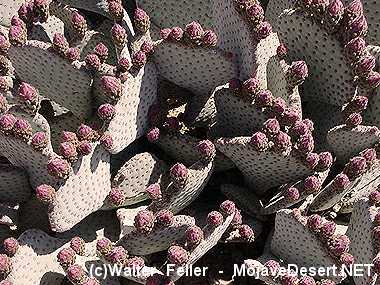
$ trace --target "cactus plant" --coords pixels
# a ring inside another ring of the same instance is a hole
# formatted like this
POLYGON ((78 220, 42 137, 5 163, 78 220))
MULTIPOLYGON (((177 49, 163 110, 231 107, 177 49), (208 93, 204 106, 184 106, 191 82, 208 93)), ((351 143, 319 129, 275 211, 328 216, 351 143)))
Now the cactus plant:
POLYGON ((380 71, 379 24, 376 16, 380 8, 376 1, 362 0, 344 1, 270 0, 264 5, 257 0, 156 1, 152 0, 11 0, 0 0, 0 239, 4 241, 0 258, 0 284, 14 285, 57 284, 89 285, 94 284, 186 284, 191 282, 226 284, 212 273, 223 265, 233 265, 223 259, 225 253, 243 257, 238 261, 248 269, 256 270, 264 284, 294 285, 375 284, 380 270, 377 239, 379 192, 379 113, 380 71), (277 273, 290 264, 306 267, 350 266, 354 263, 374 264, 370 275, 358 277, 342 273, 332 276, 318 275, 309 277, 287 273, 267 276, 263 273, 269 269, 277 273), (206 262, 216 255, 204 276, 195 279, 180 272, 206 262), (124 273, 103 279, 92 272, 93 266, 110 269, 117 265, 124 273), (138 275, 132 276, 128 271, 136 268, 138 275), (174 271, 164 270, 171 265, 174 271))

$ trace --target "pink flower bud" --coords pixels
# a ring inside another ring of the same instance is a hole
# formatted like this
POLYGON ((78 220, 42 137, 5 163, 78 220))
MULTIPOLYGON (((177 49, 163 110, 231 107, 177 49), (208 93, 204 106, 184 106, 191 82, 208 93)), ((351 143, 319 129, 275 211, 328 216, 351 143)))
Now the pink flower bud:
POLYGON ((206 220, 208 225, 213 226, 211 227, 216 227, 222 224, 224 219, 223 220, 223 216, 220 212, 216 211, 213 211, 209 213, 206 220))
POLYGON ((134 13, 134 22, 136 30, 138 33, 143 34, 147 32, 149 30, 150 26, 150 19, 148 15, 143 9, 139 8, 137 8, 134 13))
POLYGON ((168 261, 170 264, 174 264, 178 266, 181 265, 185 264, 188 260, 189 256, 186 250, 179 246, 171 246, 168 250, 168 261))
POLYGON ((111 205, 118 207, 122 206, 126 198, 124 192, 119 188, 112 188, 110 192, 107 197, 107 198, 111 205))
POLYGON ((49 185, 44 184, 39 186, 36 189, 36 195, 38 199, 39 200, 44 203, 48 204, 52 203, 55 197, 55 189, 49 185))
POLYGON ((68 177, 70 170, 70 166, 68 162, 66 160, 58 158, 53 158, 48 162, 47 169, 49 174, 54 177, 60 179, 64 179, 68 177))
POLYGON ((150 199, 155 200, 160 200, 162 197, 161 188, 160 190, 160 185, 156 183, 157 184, 153 184, 147 187, 146 191, 150 199))
POLYGON ((134 225, 137 231, 142 234, 147 234, 151 232, 154 226, 154 216, 152 212, 147 210, 142 210, 138 212, 138 213, 135 217, 134 221, 134 225))

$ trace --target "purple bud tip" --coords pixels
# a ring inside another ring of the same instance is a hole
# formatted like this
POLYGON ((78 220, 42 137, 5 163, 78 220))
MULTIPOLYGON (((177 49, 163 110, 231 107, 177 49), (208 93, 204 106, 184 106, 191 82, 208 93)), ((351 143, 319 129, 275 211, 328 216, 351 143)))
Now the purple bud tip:
POLYGON ((320 285, 335 285, 337 284, 333 281, 325 279, 326 280, 322 280, 319 284, 320 285))
POLYGON ((364 15, 361 16, 356 18, 353 22, 349 23, 348 28, 348 33, 351 37, 352 38, 363 36, 365 36, 368 30, 368 25, 366 19, 364 15))
POLYGON ((110 240, 106 238, 102 238, 102 239, 97 240, 96 248, 99 253, 103 255, 107 255, 111 250, 112 248, 112 244, 110 240))
POLYGON ((47 140, 46 133, 44 132, 36 132, 33 136, 31 140, 31 145, 36 149, 40 150, 44 149, 47 145, 48 141, 47 140))
POLYGON ((160 135, 160 131, 159 128, 155 127, 151 129, 150 129, 148 133, 147 134, 147 138, 149 142, 153 143, 159 140, 160 135))
POLYGON ((321 233, 324 238, 332 237, 334 234, 336 230, 336 223, 335 223, 331 221, 327 221, 323 223, 321 229, 320 228, 321 233))
POLYGON ((245 241, 249 242, 253 242, 253 241, 255 237, 253 229, 250 226, 246 225, 240 225, 238 229, 241 240, 242 238, 245 241))
POLYGON ((255 98, 255 97, 258 91, 259 93, 260 87, 260 83, 258 79, 254 78, 251 78, 243 82, 243 92, 251 98, 255 98))
POLYGON ((250 145, 257 151, 264 151, 267 149, 268 145, 268 139, 264 133, 260 132, 257 132, 253 134, 250 141, 250 145))
POLYGON ((297 277, 293 275, 289 274, 285 274, 287 275, 284 275, 280 277, 281 281, 281 285, 298 285, 299 281, 297 277))
POLYGON ((241 211, 237 209, 236 210, 234 216, 231 222, 231 225, 237 226, 235 225, 241 225, 242 223, 242 218, 241 211))
POLYGON ((164 36, 165 40, 166 38, 171 41, 178 42, 182 40, 184 32, 182 28, 178 27, 174 27, 171 29, 166 29, 162 30, 163 35, 162 39, 164 36), (167 35, 165 39, 165 36, 166 32, 169 32, 168 37, 167 35))
POLYGON ((11 114, 5 114, 0 116, 0 127, 2 131, 10 131, 14 126, 17 119, 11 114))
POLYGON ((287 56, 288 50, 285 44, 281 43, 277 48, 276 52, 278 57, 281 59, 283 59, 287 56))
POLYGON ((349 17, 355 18, 361 16, 363 13, 363 6, 361 2, 361 0, 355 0, 350 3, 349 4, 346 8, 346 13, 347 13, 349 17))
POLYGON ((134 21, 135 27, 138 32, 143 33, 147 32, 150 26, 150 19, 148 15, 145 11, 140 8, 137 8, 134 13, 134 21))
POLYGON ((223 215, 231 215, 235 213, 236 209, 234 202, 233 202, 229 200, 225 200, 220 206, 220 210, 223 215))
POLYGON ((201 25, 197 22, 194 21, 186 25, 185 30, 185 34, 188 39, 192 41, 196 41, 201 39, 203 37, 204 31, 201 25))
POLYGON ((6 276, 11 271, 12 263, 10 257, 4 254, 0 254, 0 274, 4 276, 6 276))
POLYGON ((270 23, 266 21, 263 21, 257 26, 256 31, 256 36, 257 40, 261 40, 267 38, 272 32, 272 27, 270 23))
POLYGON ((77 152, 75 144, 74 144, 70 142, 64 142, 60 144, 59 149, 59 153, 65 158, 71 161, 76 160, 77 156, 77 152))
POLYGON ((112 99, 117 99, 119 98, 121 94, 122 86, 120 80, 115 77, 111 76, 103 76, 101 79, 102 88, 105 93, 112 99))
POLYGON ((379 203, 380 203, 380 192, 375 190, 376 191, 374 191, 370 193, 368 199, 369 197, 369 201, 371 205, 375 205, 379 203))
POLYGON ((5 251, 8 256, 14 256, 16 253, 19 247, 19 243, 18 243, 17 239, 11 237, 4 240, 3 244, 4 248, 5 251))
POLYGON ((13 127, 13 132, 16 137, 26 140, 30 138, 32 134, 32 128, 30 124, 27 120, 19 118, 20 119, 17 119, 13 127))
POLYGON ((347 43, 345 47, 345 51, 347 56, 353 59, 358 58, 365 52, 366 48, 366 43, 364 39, 360 37, 358 37, 351 40, 347 43))
POLYGON ((134 225, 136 229, 139 233, 146 234, 148 234, 153 229, 154 225, 154 216, 153 212, 146 210, 142 210, 138 212, 138 213, 135 217, 134 221, 134 225))
POLYGON ((222 224, 224 219, 223 220, 223 216, 220 212, 216 211, 213 211, 209 213, 206 219, 208 225, 213 226, 211 227, 216 227, 222 224))
POLYGON ((214 47, 216 46, 218 41, 218 37, 217 37, 216 33, 211 30, 205 30, 202 40, 202 44, 207 47, 214 47))
POLYGON ((53 202, 55 195, 55 189, 49 185, 44 184, 39 186, 36 189, 36 195, 39 200, 45 203, 49 204, 53 202))
POLYGON ((296 110, 289 108, 285 110, 282 116, 282 123, 287 126, 293 126, 296 122, 300 121, 300 117, 299 113, 296 110))
POLYGON ((133 258, 129 258, 127 262, 127 267, 131 268, 140 269, 144 267, 145 266, 145 262, 143 258, 139 257, 131 257, 133 258))
POLYGON ((72 14, 71 21, 74 26, 79 27, 86 25, 86 21, 84 17, 79 13, 75 11, 72 14))
POLYGON ((84 281, 83 285, 100 285, 100 282, 96 279, 92 277, 90 278, 85 281, 84 281))
POLYGON ((119 188, 112 188, 107 198, 111 205, 118 206, 116 207, 122 206, 126 198, 124 192, 119 188))
POLYGON ((12 45, 19 46, 23 45, 26 41, 27 39, 26 32, 23 26, 11 26, 9 30, 9 40, 12 45))
POLYGON ((110 14, 115 21, 120 21, 123 19, 124 13, 123 7, 121 3, 122 2, 116 1, 108 1, 108 9, 110 14))
POLYGON ((53 35, 53 46, 59 53, 64 54, 66 53, 69 47, 69 44, 67 40, 63 34, 57 33, 53 35))
POLYGON ((270 107, 272 105, 273 101, 273 96, 270 90, 262 90, 258 92, 255 99, 255 104, 260 108, 270 107))
POLYGON ((146 285, 174 285, 174 282, 169 279, 169 278, 163 275, 155 273, 151 276, 148 277, 146 281, 146 285))
POLYGON ((229 83, 229 88, 235 91, 241 90, 239 89, 242 87, 242 83, 239 79, 235 78, 234 78, 230 80, 229 83))
POLYGON ((380 226, 380 212, 379 212, 375 215, 373 223, 377 226, 380 226))
POLYGON ((284 193, 284 196, 286 200, 293 202, 297 201, 300 197, 300 194, 298 189, 294 187, 289 187, 291 188, 286 189, 284 193))
POLYGON ((290 131, 294 136, 299 137, 303 135, 305 135, 311 132, 310 128, 309 127, 305 122, 305 120, 302 121, 300 120, 298 121, 296 121, 294 125, 292 127, 290 131))
POLYGON ((188 174, 188 169, 184 165, 180 163, 177 163, 171 167, 170 172, 170 176, 173 181, 174 182, 179 185, 183 185, 186 182, 188 174))
POLYGON ((84 140, 91 140, 93 135, 93 130, 90 126, 83 124, 81 124, 77 131, 77 136, 78 134, 79 139, 84 140))
POLYGON ((75 133, 67 131, 63 131, 61 136, 61 140, 64 142, 75 142, 75 144, 78 140, 77 135, 75 133))
POLYGON ((373 265, 374 265, 373 269, 375 273, 380 274, 380 257, 376 257, 373 261, 373 265))
POLYGON ((10 46, 10 45, 9 41, 6 38, 6 37, 0 34, 0 53, 6 53, 8 50, 10 46))
POLYGON ((112 149, 113 145, 113 139, 110 134, 103 134, 100 139, 100 142, 105 149, 108 150, 112 149))
POLYGON ((4 280, 0 282, 0 285, 13 285, 10 281, 6 280, 4 280))
POLYGON ((297 142, 297 149, 302 153, 309 153, 313 151, 314 147, 314 140, 312 135, 310 134, 306 134, 301 136, 297 142))
POLYGON ((130 61, 127 58, 123 57, 119 59, 118 64, 118 68, 122 73, 123 71, 123 73, 128 71, 131 65, 130 61))
POLYGON ((140 50, 134 54, 132 58, 132 62, 133 66, 138 67, 136 68, 141 68, 146 63, 147 59, 146 54, 142 51, 140 50))
POLYGON ((76 259, 76 252, 71 248, 65 248, 61 250, 60 250, 57 256, 58 261, 62 267, 66 268, 74 264, 76 259))
POLYGON ((35 102, 37 98, 38 94, 37 90, 31 85, 23 82, 23 83, 20 84, 18 91, 18 96, 24 101, 35 102))
POLYGON ((320 181, 317 177, 313 176, 308 176, 304 181, 304 185, 303 183, 304 190, 308 193, 314 193, 320 190, 321 186, 321 182, 320 181))
POLYGON ((335 257, 340 257, 343 253, 347 252, 349 248, 350 242, 349 238, 345 235, 339 235, 341 236, 337 236, 330 241, 329 242, 329 249, 333 255, 337 256, 335 257))
POLYGON ((183 248, 179 246, 171 246, 168 250, 168 255, 167 257, 168 261, 170 264, 181 265, 185 264, 188 260, 189 256, 187 251, 183 248))
POLYGON ((169 210, 160 210, 156 215, 156 224, 160 227, 168 227, 172 225, 174 221, 174 217, 173 213, 169 210))
POLYGON ((319 155, 315 153, 308 153, 305 159, 305 163, 306 165, 309 169, 313 169, 318 165, 319 159, 319 155))
POLYGON ((79 284, 84 281, 85 281, 86 274, 82 267, 76 264, 75 264, 71 266, 70 266, 67 271, 67 277, 71 282, 75 284, 79 283, 79 284))
POLYGON ((208 161, 212 160, 215 157, 216 151, 214 144, 209 140, 202 140, 204 141, 200 141, 197 145, 197 149, 198 151, 201 155, 203 160, 208 161))
POLYGON ((288 150, 291 146, 291 138, 284 132, 280 131, 279 133, 274 136, 273 140, 274 146, 274 150, 279 152, 283 152, 288 150))
POLYGON ((115 108, 113 105, 109 104, 102 104, 98 109, 98 115, 102 120, 107 121, 111 120, 114 117, 115 113, 115 108))
POLYGON ((349 116, 346 120, 346 125, 350 127, 355 127, 361 124, 363 119, 362 118, 361 114, 357 113, 353 113, 349 115, 349 116))
POLYGON ((260 23, 260 22, 264 20, 264 11, 261 5, 259 4, 253 4, 246 9, 246 15, 252 24, 256 25, 260 23))
POLYGON ((65 55, 68 60, 72 61, 76 61, 80 59, 80 52, 78 48, 72 47, 67 50, 65 55))
POLYGON ((308 76, 308 69, 307 64, 303 61, 297 61, 292 63, 289 69, 289 76, 291 81, 293 85, 297 85, 304 81, 308 76))
POLYGON ((360 155, 361 156, 365 158, 367 163, 369 163, 374 162, 377 158, 376 150, 372 148, 368 149, 366 149, 361 152, 360 155))
POLYGON ((154 49, 154 45, 153 42, 149 41, 144 41, 141 46, 140 49, 145 55, 149 55, 153 53, 154 49))
MULTIPOLYGON (((197 245, 203 240, 204 236, 203 230, 199 227, 195 225, 193 226, 191 226, 186 230, 185 235, 187 244, 193 247, 197 245)), ((222 218, 223 220, 223 217, 222 218)))
POLYGON ((20 19, 21 18, 15 15, 13 17, 12 15, 11 21, 11 25, 14 26, 18 26, 25 27, 25 25, 24 21, 20 19))
POLYGON ((277 271, 278 272, 280 268, 280 264, 277 261, 273 260, 268 260, 268 261, 264 263, 264 267, 266 267, 269 271, 272 276, 273 276, 277 275, 277 271))
POLYGON ((340 261, 347 266, 351 265, 353 264, 355 260, 353 256, 351 254, 347 253, 343 253, 340 258, 340 261))
POLYGON ((114 264, 124 264, 127 258, 127 251, 121 246, 115 246, 115 248, 114 246, 108 255, 107 253, 106 259, 110 262, 114 264))
POLYGON ((101 61, 105 61, 108 58, 109 52, 108 48, 103 43, 98 43, 94 49, 95 54, 99 57, 101 61))
POLYGON ((324 171, 328 169, 332 166, 333 160, 332 154, 329 152, 323 152, 319 154, 319 160, 318 165, 317 167, 319 171, 324 171))
POLYGON ((315 214, 310 216, 309 216, 307 220, 307 224, 308 228, 315 232, 319 232, 319 231, 322 226, 322 221, 323 223, 322 217, 317 214, 315 214))
POLYGON ((304 276, 300 278, 298 285, 316 285, 316 283, 314 279, 312 277, 308 276, 304 276))
POLYGON ((354 111, 359 113, 363 111, 367 108, 368 104, 368 98, 364 96, 357 96, 350 102, 347 108, 349 109, 353 109, 354 111))
POLYGON ((93 149, 91 143, 87 141, 82 141, 78 144, 77 148, 77 152, 81 155, 83 156, 88 155, 92 152, 93 149))
POLYGON ((120 47, 124 46, 126 41, 127 36, 126 31, 122 26, 118 24, 114 24, 114 25, 111 30, 112 38, 115 44, 120 47))
POLYGON ((74 250, 76 254, 80 255, 84 255, 85 251, 85 242, 82 238, 78 237, 75 237, 71 239, 70 244, 71 249, 73 249, 74 250))
POLYGON ((86 66, 90 69, 94 70, 98 70, 99 69, 101 65, 101 61, 97 54, 90 54, 86 56, 85 59, 86 66))
POLYGON ((162 197, 161 189, 160 188, 160 184, 159 186, 158 182, 147 187, 146 191, 151 200, 160 200, 162 197))
POLYGON ((356 73, 359 75, 364 76, 369 74, 375 68, 376 64, 376 59, 375 57, 371 55, 367 55, 358 62, 355 68, 356 73))
POLYGON ((365 87, 368 89, 374 89, 380 86, 380 73, 373 71, 369 73, 369 74, 366 78, 365 83, 365 87))
POLYGON ((70 166, 68 162, 66 160, 58 158, 53 158, 48 162, 47 169, 49 174, 54 177, 60 179, 64 179, 68 177, 70 170, 70 166))
POLYGON ((267 119, 269 120, 265 121, 263 125, 264 125, 263 129, 264 133, 265 133, 269 136, 277 134, 280 130, 280 125, 277 119, 267 119))
POLYGON ((359 176, 363 173, 365 172, 367 166, 366 159, 360 156, 359 156, 352 158, 348 164, 346 166, 344 170, 344 172, 350 179, 351 180, 359 176))
POLYGON ((168 39, 170 34, 171 34, 171 29, 169 28, 164 28, 166 29, 162 29, 160 32, 160 37, 162 40, 166 40, 168 39))
POLYGON ((271 108, 274 113, 278 116, 280 116, 285 112, 286 108, 286 103, 284 99, 280 97, 276 97, 273 102, 273 104, 271 108))
POLYGON ((332 187, 335 189, 339 190, 343 190, 347 188, 349 186, 350 182, 349 178, 346 174, 342 173, 339 173, 335 178, 332 183, 332 187))

